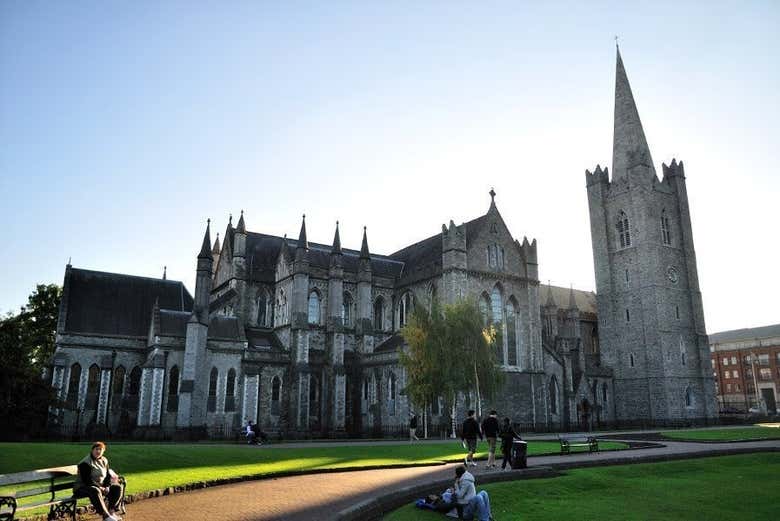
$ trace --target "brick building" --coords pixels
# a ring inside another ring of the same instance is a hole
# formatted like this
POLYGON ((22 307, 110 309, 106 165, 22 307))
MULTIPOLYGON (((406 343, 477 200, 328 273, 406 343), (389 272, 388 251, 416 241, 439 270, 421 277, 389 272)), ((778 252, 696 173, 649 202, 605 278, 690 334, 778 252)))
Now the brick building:
POLYGON ((746 412, 752 408, 756 411, 772 414, 777 412, 777 404, 780 391, 780 324, 768 326, 735 330, 716 333, 709 336, 709 341, 714 375, 717 383, 717 397, 722 411, 739 412, 746 412))

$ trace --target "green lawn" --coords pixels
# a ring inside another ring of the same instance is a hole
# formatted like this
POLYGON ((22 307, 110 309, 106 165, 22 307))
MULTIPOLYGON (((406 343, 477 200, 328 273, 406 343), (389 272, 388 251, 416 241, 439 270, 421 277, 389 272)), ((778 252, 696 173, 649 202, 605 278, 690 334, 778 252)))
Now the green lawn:
MULTIPOLYGON (((569 470, 565 476, 491 484, 476 488, 487 490, 490 496, 494 516, 497 521, 572 520, 622 521, 627 520, 655 520, 662 521, 704 519, 708 521, 746 519, 753 521, 777 519, 777 491, 780 486, 780 453, 764 453, 657 463, 569 470)), ((439 514, 420 510, 408 505, 384 517, 385 521, 432 521, 448 519, 439 514)))
MULTIPOLYGON (((288 448, 272 445, 257 447, 240 444, 110 443, 106 453, 111 466, 128 479, 128 494, 203 481, 242 476, 264 476, 286 472, 386 465, 408 465, 461 460, 465 452, 459 442, 444 441, 431 443, 384 445, 372 445, 357 443, 350 446, 328 447, 314 445, 303 448, 288 448)), ((89 452, 90 443, 0 443, 0 474, 75 464, 89 452)), ((535 455, 560 452, 558 441, 530 441, 528 454, 535 455)), ((626 448, 624 443, 604 442, 599 444, 602 451, 626 448)), ((486 443, 480 442, 478 457, 486 458, 486 443)))
POLYGON ((723 441, 751 440, 774 439, 780 439, 780 428, 776 427, 758 426, 751 426, 751 427, 724 429, 699 429, 668 431, 661 433, 664 437, 679 440, 723 441))

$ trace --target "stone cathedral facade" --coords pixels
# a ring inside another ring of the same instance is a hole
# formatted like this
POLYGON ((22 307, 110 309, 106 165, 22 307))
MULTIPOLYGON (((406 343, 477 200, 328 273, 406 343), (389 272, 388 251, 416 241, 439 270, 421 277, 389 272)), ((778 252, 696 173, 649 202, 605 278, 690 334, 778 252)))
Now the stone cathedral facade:
MULTIPOLYGON (((424 413, 431 425, 446 425, 449 403, 410 404, 404 393, 405 375, 397 354, 405 346, 399 333, 414 306, 429 306, 434 299, 445 304, 464 298, 477 299, 485 320, 497 324, 504 334, 496 355, 506 376, 505 389, 493 403, 483 403, 530 430, 590 429, 618 424, 696 422, 716 417, 714 385, 707 347, 682 162, 663 166, 663 179, 657 178, 621 59, 618 52, 612 180, 605 168, 586 173, 598 294, 540 284, 536 240, 515 238, 500 213, 492 189, 488 212, 466 223, 442 225, 441 232, 387 256, 370 251, 365 228, 360 249, 342 248, 338 222, 329 245, 308 241, 305 216, 296 240, 249 231, 244 214, 212 243, 209 224, 197 257, 194 296, 180 282, 66 267, 56 344, 49 377, 63 404, 52 412, 52 425, 66 434, 104 432, 138 438, 229 436, 251 420, 270 433, 288 437, 378 436, 403 432, 411 412, 424 413)), ((475 407, 474 394, 465 388, 456 413, 475 407)))

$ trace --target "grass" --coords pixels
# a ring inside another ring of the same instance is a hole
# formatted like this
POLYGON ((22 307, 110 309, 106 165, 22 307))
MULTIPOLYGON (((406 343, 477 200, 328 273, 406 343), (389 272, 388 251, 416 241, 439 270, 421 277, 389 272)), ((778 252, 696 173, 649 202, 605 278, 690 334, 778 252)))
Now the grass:
POLYGON ((720 429, 700 429, 668 431, 660 433, 666 438, 678 440, 715 441, 759 440, 772 439, 780 439, 780 428, 767 426, 751 426, 751 427, 720 429))
MULTIPOLYGON (((271 445, 256 447, 240 444, 113 443, 109 444, 106 454, 111 466, 126 477, 128 482, 127 494, 218 479, 245 476, 265 476, 294 471, 306 471, 387 465, 408 465, 460 461, 465 453, 459 442, 445 441, 414 444, 375 445, 356 443, 350 446, 290 448, 271 445)), ((89 452, 90 443, 0 443, 0 474, 75 464, 89 452)), ((559 453, 558 441, 529 441, 529 455, 559 453)), ((604 442, 599 444, 602 451, 626 448, 625 444, 614 442, 604 442)), ((486 443, 482 442, 479 446, 478 458, 487 458, 486 443)))
MULTIPOLYGON (((623 521, 628 520, 668 521, 675 520, 705 519, 709 521, 743 519, 754 521, 777 519, 777 491, 780 486, 780 453, 763 453, 666 462, 570 470, 565 476, 491 484, 477 488, 488 490, 494 517, 499 521, 574 520, 623 521)), ((447 519, 438 514, 420 510, 408 505, 384 517, 384 521, 432 521, 447 519)))

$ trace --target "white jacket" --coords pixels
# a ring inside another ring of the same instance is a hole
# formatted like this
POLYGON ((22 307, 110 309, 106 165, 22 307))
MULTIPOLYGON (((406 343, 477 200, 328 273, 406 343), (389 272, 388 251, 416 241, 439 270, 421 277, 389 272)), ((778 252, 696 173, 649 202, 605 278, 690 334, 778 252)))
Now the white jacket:
POLYGON ((474 477, 470 472, 466 471, 455 484, 455 494, 457 498, 457 503, 463 505, 468 504, 471 499, 475 497, 476 493, 475 486, 475 481, 474 477))

